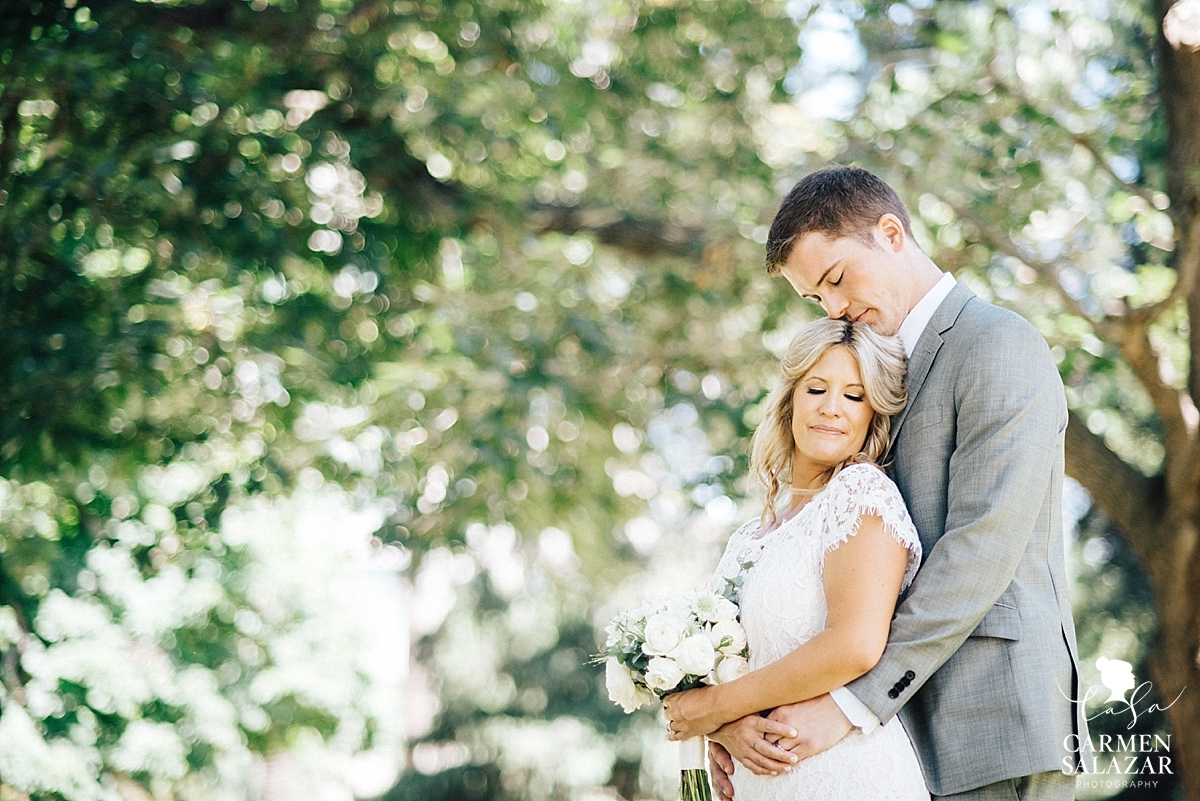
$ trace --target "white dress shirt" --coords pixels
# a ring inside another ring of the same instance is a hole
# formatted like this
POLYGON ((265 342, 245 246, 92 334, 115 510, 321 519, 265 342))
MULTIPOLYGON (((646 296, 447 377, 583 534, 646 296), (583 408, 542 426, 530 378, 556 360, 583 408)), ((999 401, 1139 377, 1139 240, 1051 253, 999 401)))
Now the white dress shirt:
POLYGON ((943 273, 941 278, 918 302, 908 314, 897 333, 904 346, 907 356, 911 357, 917 342, 938 308, 952 290, 956 282, 955 278, 949 273, 943 273))
MULTIPOLYGON (((903 344, 908 357, 912 356, 919 338, 931 320, 933 315, 954 287, 956 281, 950 273, 944 273, 939 281, 923 296, 908 314, 897 333, 903 344)), ((880 723, 876 715, 851 692, 844 686, 833 690, 829 693, 852 725, 860 729, 864 734, 873 731, 880 723)))

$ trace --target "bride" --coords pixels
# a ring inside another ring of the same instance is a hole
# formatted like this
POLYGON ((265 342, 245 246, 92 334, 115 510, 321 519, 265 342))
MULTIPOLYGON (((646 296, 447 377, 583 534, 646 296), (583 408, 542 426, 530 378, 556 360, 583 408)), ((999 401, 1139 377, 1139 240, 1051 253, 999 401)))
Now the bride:
POLYGON ((731 682, 669 695, 664 702, 671 740, 705 736, 725 747, 738 762, 732 777, 736 801, 865 800, 924 801, 929 798, 912 745, 897 716, 869 735, 856 729, 831 749, 779 771, 795 730, 755 713, 818 696, 842 686, 869 670, 883 653, 896 600, 912 580, 921 559, 921 545, 898 489, 875 464, 888 445, 889 417, 904 408, 904 351, 898 340, 877 335, 863 324, 825 318, 809 325, 794 339, 781 365, 781 386, 768 398, 763 422, 754 435, 751 469, 765 487, 766 501, 761 518, 745 524, 731 537, 709 588, 720 592, 729 581, 738 589, 741 620, 749 639, 751 672, 731 682))

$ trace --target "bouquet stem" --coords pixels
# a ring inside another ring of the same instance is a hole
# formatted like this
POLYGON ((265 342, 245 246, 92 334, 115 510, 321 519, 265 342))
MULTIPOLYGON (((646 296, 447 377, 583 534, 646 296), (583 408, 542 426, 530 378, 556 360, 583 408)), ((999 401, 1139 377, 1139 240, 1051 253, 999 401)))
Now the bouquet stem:
POLYGON ((706 750, 704 737, 695 737, 680 742, 680 764, 681 774, 680 795, 681 801, 712 801, 708 772, 706 768, 706 750))

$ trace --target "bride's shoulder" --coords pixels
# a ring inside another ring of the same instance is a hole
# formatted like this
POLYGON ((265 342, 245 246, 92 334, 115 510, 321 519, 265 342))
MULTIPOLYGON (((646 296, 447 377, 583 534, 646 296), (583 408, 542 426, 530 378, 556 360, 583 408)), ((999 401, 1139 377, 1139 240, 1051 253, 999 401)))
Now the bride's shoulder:
POLYGON ((844 467, 831 482, 837 484, 846 491, 852 494, 860 492, 882 492, 887 493, 898 492, 896 485, 880 466, 872 462, 859 462, 844 467))
POLYGON ((731 539, 741 536, 749 535, 757 531, 761 528, 761 517, 755 517, 745 522, 735 530, 731 536, 731 539))
POLYGON ((873 462, 864 461, 853 463, 842 468, 834 480, 842 479, 844 481, 864 481, 892 483, 883 468, 873 462))
POLYGON ((756 517, 745 522, 732 532, 726 541, 726 549, 732 548, 755 538, 761 530, 761 523, 760 519, 756 517))

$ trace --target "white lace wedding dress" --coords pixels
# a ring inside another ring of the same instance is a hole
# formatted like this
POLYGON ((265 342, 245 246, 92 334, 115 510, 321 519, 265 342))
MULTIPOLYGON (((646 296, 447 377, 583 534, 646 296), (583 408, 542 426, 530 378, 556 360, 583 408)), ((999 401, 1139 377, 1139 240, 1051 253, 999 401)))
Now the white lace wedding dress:
MULTIPOLYGON (((820 494, 782 525, 763 535, 758 519, 745 524, 731 536, 709 588, 720 593, 729 579, 742 579, 739 595, 741 621, 748 635, 751 670, 771 664, 824 629, 827 611, 822 580, 825 554, 856 533, 861 514, 880 515, 886 530, 909 549, 909 561, 901 589, 908 587, 920 562, 921 544, 898 489, 876 466, 856 463, 843 469, 820 494)), ((926 801, 929 797, 913 748, 897 716, 867 735, 856 729, 834 747, 795 766, 791 773, 760 777, 738 764, 732 777, 737 801, 926 801)))

